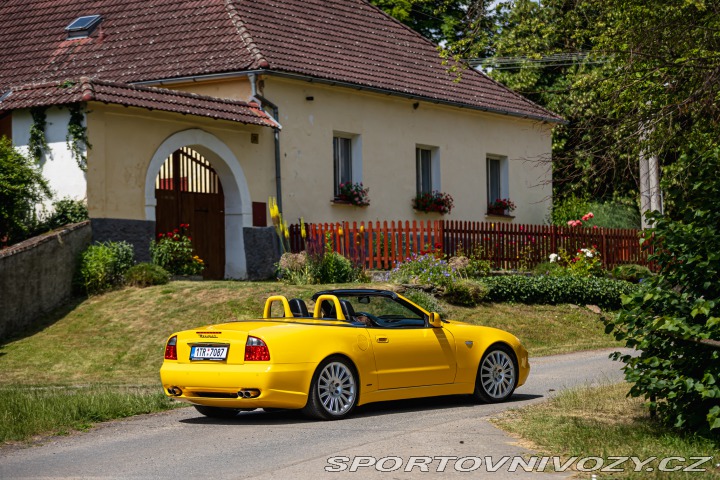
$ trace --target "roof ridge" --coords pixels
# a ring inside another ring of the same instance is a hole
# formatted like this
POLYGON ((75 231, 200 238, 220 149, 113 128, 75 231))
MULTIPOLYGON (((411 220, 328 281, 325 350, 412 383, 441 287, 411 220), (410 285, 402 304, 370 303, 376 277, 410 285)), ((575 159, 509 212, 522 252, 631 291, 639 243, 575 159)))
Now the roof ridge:
POLYGON ((248 29, 240 14, 235 7, 234 0, 224 0, 227 13, 249 53, 253 56, 255 60, 251 67, 269 68, 270 64, 266 59, 250 34, 248 29))

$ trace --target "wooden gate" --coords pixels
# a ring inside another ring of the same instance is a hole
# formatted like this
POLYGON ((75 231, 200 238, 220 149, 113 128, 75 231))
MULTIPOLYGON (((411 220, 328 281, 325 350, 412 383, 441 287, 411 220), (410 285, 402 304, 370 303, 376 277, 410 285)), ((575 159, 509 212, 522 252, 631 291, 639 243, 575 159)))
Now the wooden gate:
POLYGON ((182 224, 190 224, 189 232, 197 255, 205 262, 206 267, 203 273, 205 279, 224 279, 225 255, 224 197, 220 179, 208 161, 202 155, 186 146, 176 151, 164 162, 156 179, 156 233, 171 232, 182 224))

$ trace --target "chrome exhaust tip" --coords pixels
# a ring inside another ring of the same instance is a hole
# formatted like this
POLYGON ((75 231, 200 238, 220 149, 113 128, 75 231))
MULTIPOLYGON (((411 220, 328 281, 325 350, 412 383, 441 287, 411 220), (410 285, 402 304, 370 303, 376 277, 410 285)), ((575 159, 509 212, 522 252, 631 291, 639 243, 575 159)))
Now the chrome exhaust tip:
POLYGON ((238 393, 238 397, 241 398, 255 398, 259 396, 260 394, 260 390, 256 389, 241 389, 238 393))
POLYGON ((169 388, 168 387, 168 392, 170 395, 177 396, 181 396, 183 392, 182 391, 179 387, 174 386, 169 388))

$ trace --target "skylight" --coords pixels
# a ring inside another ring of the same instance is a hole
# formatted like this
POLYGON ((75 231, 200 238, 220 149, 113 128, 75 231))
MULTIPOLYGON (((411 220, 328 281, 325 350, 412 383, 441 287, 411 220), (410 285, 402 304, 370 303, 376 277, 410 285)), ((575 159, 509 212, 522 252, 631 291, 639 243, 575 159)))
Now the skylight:
POLYGON ((68 25, 65 29, 68 32, 67 39, 84 38, 89 36, 102 19, 101 15, 90 15, 88 16, 83 16, 76 19, 68 25))

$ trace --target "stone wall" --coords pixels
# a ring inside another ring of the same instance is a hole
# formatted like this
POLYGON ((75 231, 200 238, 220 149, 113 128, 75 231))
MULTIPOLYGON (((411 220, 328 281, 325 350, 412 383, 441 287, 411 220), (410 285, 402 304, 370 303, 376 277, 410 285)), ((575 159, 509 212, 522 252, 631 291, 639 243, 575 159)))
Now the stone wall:
POLYGON ((280 247, 279 240, 273 227, 246 227, 244 230, 244 243, 247 271, 247 279, 251 281, 269 280, 275 278, 275 264, 280 260, 280 247))
POLYGON ((60 230, 22 242, 0 251, 0 339, 8 338, 33 326, 34 322, 69 299, 72 294, 72 279, 76 268, 78 255, 91 244, 91 227, 88 221, 71 225, 60 230))

